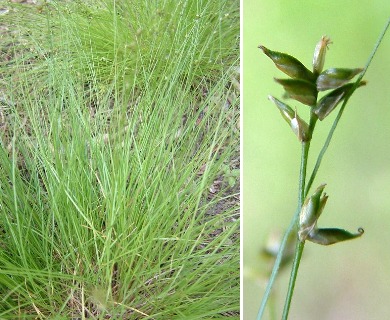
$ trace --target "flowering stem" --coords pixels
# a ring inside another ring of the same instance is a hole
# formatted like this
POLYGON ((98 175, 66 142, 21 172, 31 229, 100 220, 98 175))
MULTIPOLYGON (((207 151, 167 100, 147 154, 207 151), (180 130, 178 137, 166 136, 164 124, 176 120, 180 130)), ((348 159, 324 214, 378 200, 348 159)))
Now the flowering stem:
POLYGON ((297 276, 298 271, 305 243, 306 242, 302 241, 298 240, 297 242, 293 264, 290 277, 289 286, 287 294, 284 308, 282 318, 284 320, 288 319, 288 315, 291 303, 293 293, 297 276))
POLYGON ((301 160, 301 164, 299 177, 299 181, 298 202, 298 210, 300 211, 305 198, 305 182, 306 178, 307 162, 309 149, 310 145, 310 141, 306 142, 303 142, 302 145, 301 160))
MULTIPOLYGON (((299 214, 301 210, 306 196, 305 189, 305 185, 307 164, 310 145, 310 141, 302 142, 301 161, 300 171, 299 178, 299 185, 298 206, 297 213, 294 217, 294 222, 297 226, 299 214)), ((298 271, 300 262, 302 255, 304 247, 304 242, 299 240, 298 239, 295 254, 288 289, 282 319, 287 319, 290 307, 294 289, 298 271)), ((310 140, 314 130, 315 125, 317 118, 312 112, 311 115, 309 128, 310 140)))
MULTIPOLYGON (((259 320, 262 318, 268 298, 277 274, 279 269, 285 247, 286 247, 287 241, 291 234, 296 228, 300 211, 305 198, 305 186, 307 163, 308 156, 310 145, 310 141, 305 141, 307 142, 302 142, 301 157, 301 162, 299 178, 298 206, 296 211, 286 232, 282 240, 269 281, 257 316, 257 320, 259 320)), ((317 118, 313 114, 310 120, 309 130, 310 138, 314 129, 317 118)), ((295 270, 296 274, 298 269, 300 260, 300 256, 297 260, 297 257, 299 250, 297 250, 294 262, 296 261, 298 265, 295 270)), ((291 301, 292 294, 293 288, 289 289, 289 293, 291 290, 291 294, 290 301, 291 301)))
MULTIPOLYGON (((305 186, 307 162, 311 138, 317 118, 314 114, 311 114, 309 129, 309 141, 302 143, 301 163, 299 181, 298 206, 280 244, 279 251, 276 258, 269 281, 266 288, 256 320, 261 320, 274 283, 279 270, 282 259, 287 242, 290 236, 297 228, 299 216, 303 203, 317 174, 324 155, 329 145, 335 130, 351 95, 359 85, 379 47, 390 25, 390 18, 389 18, 369 58, 363 71, 360 75, 355 84, 348 93, 330 130, 327 138, 322 149, 317 158, 317 160, 307 185, 305 186)), ((290 307, 298 270, 304 247, 304 242, 299 240, 298 240, 296 248, 286 300, 284 309, 282 319, 287 319, 290 307)))

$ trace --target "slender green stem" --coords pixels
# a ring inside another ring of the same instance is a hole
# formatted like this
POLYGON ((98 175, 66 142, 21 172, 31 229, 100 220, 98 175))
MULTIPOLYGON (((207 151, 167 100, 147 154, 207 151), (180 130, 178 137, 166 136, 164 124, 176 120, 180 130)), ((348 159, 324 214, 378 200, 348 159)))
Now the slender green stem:
POLYGON ((292 268, 291 273, 289 284, 289 289, 287 293, 286 300, 283 312, 282 319, 285 320, 287 319, 292 299, 294 289, 298 271, 304 247, 305 242, 298 240, 297 243, 295 254, 295 256, 292 268))
MULTIPOLYGON (((298 239, 297 243, 290 279, 282 319, 287 319, 290 307, 294 289, 297 275, 302 254, 304 246, 304 242, 299 241, 298 239)), ((305 184, 307 164, 308 156, 310 145, 310 141, 302 143, 301 164, 300 170, 299 181, 298 211, 298 213, 301 211, 304 200, 306 196, 305 191, 305 184)), ((310 137, 314 129, 317 118, 312 114, 311 116, 309 129, 310 137)), ((294 216, 294 222, 297 223, 298 221, 298 215, 294 216)))
MULTIPOLYGON (((289 237, 296 227, 297 223, 298 216, 302 205, 305 198, 304 188, 305 184, 306 173, 308 154, 310 146, 310 141, 302 142, 301 157, 301 162, 299 178, 299 184, 298 207, 282 240, 281 243, 278 254, 276 258, 272 272, 263 297, 259 311, 257 316, 257 320, 261 319, 264 313, 265 309, 272 287, 277 275, 286 245, 289 237)), ((315 120, 311 119, 309 128, 314 129, 315 124, 315 120)))
POLYGON ((310 145, 310 141, 306 142, 302 142, 301 164, 299 177, 299 181, 298 202, 298 208, 300 212, 300 210, 305 198, 305 182, 306 178, 307 162, 309 149, 310 145))
POLYGON ((260 320, 264 313, 266 305, 272 289, 274 283, 279 270, 285 248, 289 237, 296 227, 296 217, 299 213, 299 210, 297 209, 292 220, 291 221, 289 226, 285 233, 280 245, 280 247, 271 273, 270 278, 263 296, 256 320, 260 320))
POLYGON ((276 303, 276 299, 275 295, 271 294, 270 298, 269 299, 269 320, 277 320, 276 303))
POLYGON ((309 153, 310 143, 314 130, 318 117, 313 113, 310 114, 309 133, 309 140, 307 141, 302 142, 301 162, 300 169, 299 179, 299 183, 298 208, 299 213, 300 211, 303 203, 305 199, 307 193, 305 189, 306 174, 307 168, 308 153, 309 153))

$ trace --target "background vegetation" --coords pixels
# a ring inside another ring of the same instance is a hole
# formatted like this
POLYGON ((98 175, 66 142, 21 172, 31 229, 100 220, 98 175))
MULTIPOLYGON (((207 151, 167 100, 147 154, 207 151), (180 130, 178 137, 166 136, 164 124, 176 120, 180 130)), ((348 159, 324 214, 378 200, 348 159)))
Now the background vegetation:
MULTIPOLYGON (((390 7, 387 1, 361 2, 357 5, 351 1, 336 1, 318 2, 260 1, 244 0, 244 81, 245 85, 243 121, 244 151, 245 166, 243 175, 244 185, 244 230, 243 234, 244 258, 244 319, 255 319, 265 286, 269 264, 260 254, 270 231, 286 228, 296 206, 300 146, 272 103, 267 100, 267 94, 281 97, 283 90, 271 79, 282 75, 257 47, 260 43, 273 50, 285 52, 293 55, 310 67, 314 46, 322 35, 329 35, 333 41, 328 52, 325 66, 363 67, 387 19, 390 7)), ((386 36, 365 77, 369 84, 355 92, 347 107, 321 168, 315 186, 326 181, 329 200, 320 224, 354 230, 363 226, 366 232, 361 239, 329 247, 307 244, 299 272, 290 314, 290 319, 383 319, 390 311, 386 298, 390 294, 388 270, 390 266, 389 236, 387 226, 389 222, 390 154, 388 149, 390 113, 389 108, 390 94, 388 88, 390 68, 387 62, 390 51, 389 35, 386 36)), ((276 320, 280 317, 290 272, 282 272, 276 285, 273 300, 276 320)), ((312 154, 317 155, 336 113, 318 124, 312 143, 312 154)), ((301 107, 293 103, 301 114, 308 114, 301 107)), ((312 155, 309 167, 316 160, 312 155)))
POLYGON ((54 2, 33 5, 6 3, 3 10, 1 66, 0 205, 0 318, 69 319, 214 319, 239 316, 239 219, 238 215, 239 129, 239 74, 238 70, 239 6, 237 1, 190 1, 136 2, 124 1, 54 2))

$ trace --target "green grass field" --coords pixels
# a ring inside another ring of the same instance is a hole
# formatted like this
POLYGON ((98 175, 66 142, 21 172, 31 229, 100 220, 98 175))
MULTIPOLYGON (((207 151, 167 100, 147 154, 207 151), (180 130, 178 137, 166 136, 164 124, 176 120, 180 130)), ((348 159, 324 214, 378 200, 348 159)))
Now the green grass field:
POLYGON ((171 1, 134 3, 125 1, 102 1, 90 2, 56 2, 40 5, 8 4, 2 27, 0 167, 0 319, 200 319, 239 318, 239 71, 239 1, 171 1))

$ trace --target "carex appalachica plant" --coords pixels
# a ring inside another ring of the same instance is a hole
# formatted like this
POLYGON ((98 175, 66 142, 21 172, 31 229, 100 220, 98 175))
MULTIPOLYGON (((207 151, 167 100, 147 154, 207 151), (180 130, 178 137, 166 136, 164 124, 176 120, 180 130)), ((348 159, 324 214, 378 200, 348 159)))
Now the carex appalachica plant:
MULTIPOLYGON (((282 319, 287 319, 298 270, 304 246, 306 240, 323 245, 330 245, 335 243, 360 237, 364 231, 361 227, 357 233, 351 233, 345 230, 337 228, 317 228, 317 222, 324 209, 328 196, 323 192, 326 184, 322 184, 308 197, 308 193, 318 168, 313 169, 312 179, 306 184, 306 172, 310 143, 317 120, 323 121, 343 100, 347 100, 356 88, 366 84, 366 81, 349 82, 365 69, 359 68, 350 69, 346 68, 332 68, 323 70, 328 46, 331 42, 328 37, 323 36, 315 48, 312 66, 312 72, 301 62, 291 55, 271 50, 260 44, 259 48, 274 62, 275 66, 291 78, 285 79, 275 79, 276 82, 282 85, 285 91, 286 97, 296 100, 309 107, 310 117, 310 123, 305 122, 294 109, 287 104, 272 96, 268 97, 276 106, 302 145, 301 167, 300 169, 298 207, 293 222, 293 226, 296 231, 297 245, 282 319), (322 97, 318 99, 319 92, 331 90, 322 97)), ((266 302, 265 298, 260 309, 258 319, 260 319, 266 302)))

